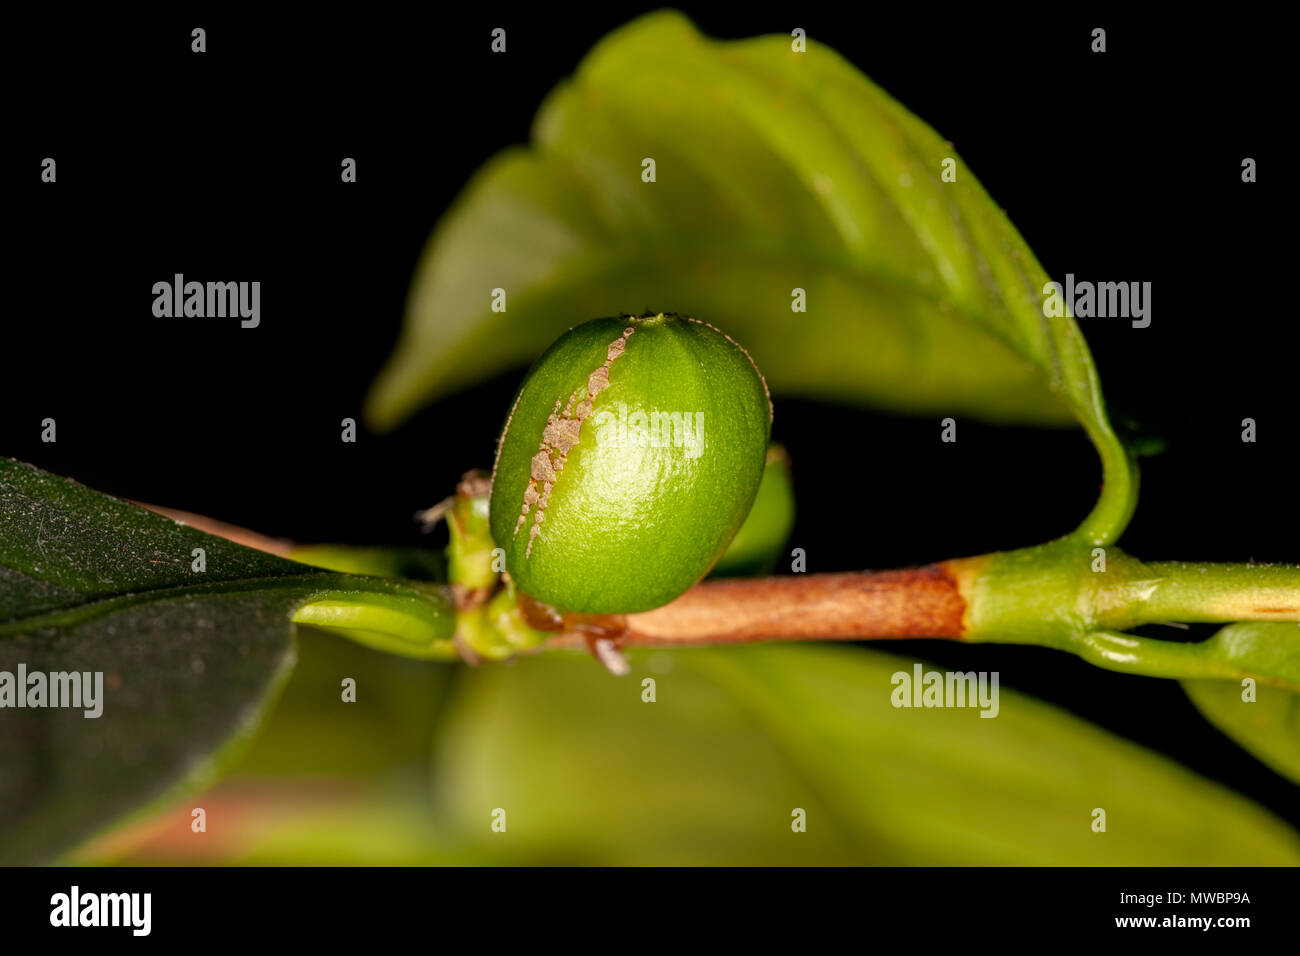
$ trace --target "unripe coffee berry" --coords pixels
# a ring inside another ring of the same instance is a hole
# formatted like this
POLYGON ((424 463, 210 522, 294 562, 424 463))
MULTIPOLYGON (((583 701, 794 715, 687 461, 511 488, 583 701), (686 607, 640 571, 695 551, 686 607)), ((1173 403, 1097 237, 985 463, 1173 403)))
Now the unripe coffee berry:
POLYGON ((521 387, 498 444, 490 504, 491 535, 506 554, 506 568, 521 591, 566 613, 621 614, 652 609, 672 601, 703 577, 726 549, 752 507, 763 474, 772 414, 765 382, 745 350, 706 322, 659 313, 639 318, 599 319, 574 328, 554 343, 533 366, 521 387))
POLYGON ((743 577, 770 574, 781 556, 794 524, 795 504, 789 457, 784 448, 773 444, 768 450, 766 466, 755 501, 740 529, 732 540, 723 556, 711 570, 711 575, 743 577))

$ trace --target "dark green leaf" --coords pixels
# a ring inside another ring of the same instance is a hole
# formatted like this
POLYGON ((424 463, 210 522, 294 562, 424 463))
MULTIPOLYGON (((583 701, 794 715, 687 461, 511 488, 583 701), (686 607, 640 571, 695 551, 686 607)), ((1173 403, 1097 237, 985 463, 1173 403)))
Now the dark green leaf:
POLYGON ((248 549, 12 460, 0 458, 0 682, 8 672, 12 694, 20 666, 29 674, 76 672, 103 675, 102 716, 87 719, 84 708, 0 707, 0 863, 43 861, 143 802, 206 779, 225 756, 253 729, 294 660, 293 618, 314 613, 328 624, 331 615, 351 626, 363 620, 393 640, 418 639, 426 652, 450 648, 452 613, 446 592, 432 585, 335 574, 248 549), (195 549, 202 549, 205 571, 194 571, 195 549))

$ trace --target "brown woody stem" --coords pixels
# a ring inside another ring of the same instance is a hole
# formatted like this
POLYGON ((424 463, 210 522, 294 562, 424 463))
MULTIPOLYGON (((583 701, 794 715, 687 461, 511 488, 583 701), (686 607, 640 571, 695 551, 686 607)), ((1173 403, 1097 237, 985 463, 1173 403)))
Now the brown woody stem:
MULTIPOLYGON (((618 642, 623 646, 678 646, 734 644, 778 640, 851 640, 925 638, 962 639, 966 632, 967 599, 962 591, 966 568, 964 561, 949 561, 918 568, 878 572, 815 574, 759 579, 741 579, 704 582, 664 607, 626 616, 626 629, 618 642)), ((582 635, 567 633, 546 641, 545 648, 582 647, 582 635)))

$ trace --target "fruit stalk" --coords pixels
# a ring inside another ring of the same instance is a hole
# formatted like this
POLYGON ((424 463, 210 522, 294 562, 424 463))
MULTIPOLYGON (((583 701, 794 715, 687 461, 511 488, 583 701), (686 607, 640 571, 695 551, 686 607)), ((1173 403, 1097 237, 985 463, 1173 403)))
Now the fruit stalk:
MULTIPOLYGON (((961 562, 946 562, 918 568, 890 571, 711 581, 700 584, 666 606, 626 616, 626 631, 619 643, 630 646, 693 646, 735 644, 775 640, 852 640, 926 638, 963 639, 966 604, 960 587, 961 562)), ((564 634, 548 641, 546 647, 581 646, 579 635, 564 634)))
MULTIPOLYGON (((1170 678, 1233 678, 1255 674, 1225 656, 1219 643, 1160 640, 1122 632, 1144 624, 1247 621, 1300 622, 1300 566, 1141 562, 1111 546, 1103 565, 1089 544, 1068 537, 1046 545, 898 570, 705 581, 663 607, 624 616, 625 630, 616 641, 622 647, 687 647, 776 641, 879 640, 922 638, 1033 644, 1070 652, 1097 666, 1127 673, 1170 678)), ((579 632, 551 634, 531 630, 514 606, 512 589, 505 588, 491 600, 458 613, 484 631, 481 644, 496 651, 488 659, 509 657, 521 652, 584 647, 587 637, 579 632)), ((375 642, 391 624, 393 638, 378 644, 391 652, 419 658, 451 658, 457 652, 445 638, 423 645, 403 619, 388 620, 345 602, 322 610, 318 604, 298 612, 297 620, 324 627, 365 629, 375 642)), ((194 526, 253 547, 294 555, 291 544, 193 515, 155 508, 194 526)), ((461 506, 471 509, 482 496, 465 495, 461 506)), ((487 532, 467 525, 463 530, 477 537, 487 532)))

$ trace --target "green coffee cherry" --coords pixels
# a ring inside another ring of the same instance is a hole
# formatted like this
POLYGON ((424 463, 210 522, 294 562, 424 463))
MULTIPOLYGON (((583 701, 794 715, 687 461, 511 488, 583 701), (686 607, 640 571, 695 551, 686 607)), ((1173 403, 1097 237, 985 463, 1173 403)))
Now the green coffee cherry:
POLYGON ((771 405, 764 380, 745 350, 706 322, 660 313, 646 317, 599 319, 574 328, 554 343, 528 373, 502 432, 493 477, 489 519, 493 538, 505 551, 507 570, 521 591, 566 613, 621 614, 653 609, 678 597, 708 572, 741 526, 754 501, 763 474, 771 422, 771 405))
POLYGON ((741 528, 732 540, 727 550, 711 571, 711 577, 756 576, 771 573, 782 554, 794 524, 795 503, 789 458, 784 447, 773 444, 768 451, 767 462, 757 497, 741 528))

